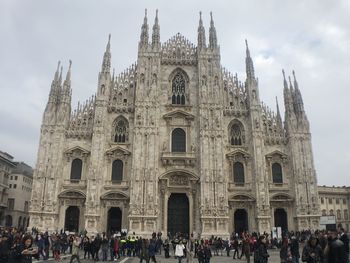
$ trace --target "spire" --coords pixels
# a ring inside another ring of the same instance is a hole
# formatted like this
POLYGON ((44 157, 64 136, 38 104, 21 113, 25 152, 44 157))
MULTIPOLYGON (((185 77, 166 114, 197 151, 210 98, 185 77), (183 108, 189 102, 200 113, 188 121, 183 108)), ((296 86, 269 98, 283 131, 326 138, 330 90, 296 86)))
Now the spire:
POLYGON ((59 77, 59 73, 60 63, 62 62, 58 61, 57 69, 54 76, 54 80, 53 81, 57 82, 59 77))
POLYGON ((159 48, 160 46, 160 28, 158 18, 158 8, 156 11, 155 23, 154 21, 152 36, 152 48, 159 48))
POLYGON ((295 72, 294 70, 292 71, 294 80, 294 84, 295 92, 294 90, 295 96, 295 102, 297 111, 301 112, 302 111, 304 110, 303 101, 301 93, 299 89, 295 74, 295 72))
POLYGON ((111 60, 110 43, 111 38, 111 34, 109 34, 108 41, 104 55, 102 65, 101 73, 108 73, 110 72, 111 60))
POLYGON ((141 33, 139 47, 147 47, 148 45, 148 40, 149 36, 148 32, 147 15, 147 9, 145 9, 145 15, 143 24, 141 28, 141 33))
POLYGON ((250 53, 247 40, 245 40, 246 46, 246 70, 247 78, 252 79, 256 78, 255 77, 254 72, 254 67, 253 62, 250 56, 250 53))
POLYGON ((213 49, 217 48, 217 37, 216 30, 214 24, 213 18, 212 16, 212 12, 210 12, 211 19, 209 33, 209 46, 212 50, 213 49))
POLYGON ((64 81, 68 82, 69 81, 70 83, 71 73, 71 68, 72 62, 73 61, 69 60, 69 68, 66 75, 66 80, 64 81))
POLYGON ((277 123, 280 128, 282 128, 282 120, 279 107, 277 96, 276 97, 276 102, 277 114, 276 118, 277 116, 277 123))
POLYGON ((200 12, 200 17, 198 29, 198 37, 197 42, 198 40, 198 47, 200 51, 201 49, 206 47, 205 28, 204 30, 204 28, 202 18, 202 12, 200 12))
POLYGON ((282 69, 282 71, 284 82, 284 88, 285 90, 288 89, 288 85, 286 79, 284 69, 282 69))

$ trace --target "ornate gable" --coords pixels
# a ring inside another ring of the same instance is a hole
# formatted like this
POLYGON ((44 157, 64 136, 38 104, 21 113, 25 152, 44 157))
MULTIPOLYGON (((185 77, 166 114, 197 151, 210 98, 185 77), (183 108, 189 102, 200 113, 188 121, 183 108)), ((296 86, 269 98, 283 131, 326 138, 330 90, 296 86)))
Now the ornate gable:
POLYGON ((185 111, 181 110, 177 110, 164 114, 163 117, 167 122, 168 124, 178 126, 190 126, 192 121, 194 120, 195 116, 185 111))
POLYGON ((234 149, 234 150, 226 154, 226 157, 229 159, 237 159, 239 157, 244 157, 242 158, 246 159, 250 158, 250 154, 246 151, 242 149, 234 149))
POLYGON ((164 64, 187 65, 193 65, 197 63, 197 48, 192 43, 179 33, 178 33, 162 45, 161 56, 161 62, 164 64))
POLYGON ((118 158, 124 159, 130 155, 131 153, 130 151, 119 146, 115 146, 106 151, 106 155, 109 159, 118 158))
POLYGON ((271 159, 275 157, 276 159, 276 157, 282 159, 283 161, 287 160, 288 156, 288 155, 278 150, 274 150, 276 151, 273 151, 265 155, 267 156, 264 156, 268 159, 271 159))
POLYGON ((73 158, 86 158, 90 153, 91 152, 82 147, 78 146, 74 146, 74 147, 67 149, 64 153, 68 159, 68 161, 73 158))

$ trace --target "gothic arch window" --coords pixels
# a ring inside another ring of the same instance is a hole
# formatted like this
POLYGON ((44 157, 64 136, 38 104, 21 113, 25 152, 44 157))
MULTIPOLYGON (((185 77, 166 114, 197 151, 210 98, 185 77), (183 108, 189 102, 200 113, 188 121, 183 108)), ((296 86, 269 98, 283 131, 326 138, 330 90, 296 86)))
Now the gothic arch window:
POLYGON ((283 183, 282 168, 280 164, 278 163, 273 163, 272 166, 272 175, 273 183, 279 184, 283 183))
POLYGON ((177 128, 172 131, 172 152, 186 152, 186 134, 184 130, 180 128, 177 128))
POLYGON ((128 121, 123 117, 121 116, 116 119, 115 123, 114 138, 114 142, 119 143, 123 143, 128 142, 129 130, 129 126, 128 121))
POLYGON ((186 80, 184 75, 180 72, 177 72, 172 80, 172 104, 179 105, 185 105, 186 99, 186 80))
POLYGON ((244 184, 245 180, 244 171, 244 165, 240 162, 235 162, 233 166, 233 174, 234 182, 238 184, 244 184))
POLYGON ((124 167, 123 161, 122 161, 118 159, 114 161, 112 165, 112 176, 111 180, 114 181, 122 181, 123 179, 123 165, 124 167))
POLYGON ((242 126, 239 122, 235 121, 230 127, 229 132, 229 140, 231 145, 240 145, 244 144, 245 140, 244 131, 242 126))
POLYGON ((70 179, 73 180, 79 180, 81 179, 82 169, 82 160, 78 158, 77 158, 72 161, 71 168, 70 179))

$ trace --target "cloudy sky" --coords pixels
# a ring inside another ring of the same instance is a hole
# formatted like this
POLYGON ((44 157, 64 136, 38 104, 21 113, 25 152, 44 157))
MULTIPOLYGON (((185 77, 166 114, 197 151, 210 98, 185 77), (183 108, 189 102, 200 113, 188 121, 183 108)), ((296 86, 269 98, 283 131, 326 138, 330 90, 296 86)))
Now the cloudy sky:
POLYGON ((245 49, 244 38, 248 40, 260 86, 261 99, 271 107, 275 108, 275 95, 283 105, 283 87, 281 70, 283 67, 288 75, 295 69, 311 128, 315 162, 319 185, 350 185, 350 116, 350 87, 349 83, 350 69, 350 0, 303 0, 215 1, 193 1, 189 0, 163 1, 122 1, 102 0, 94 1, 0 0, 0 150, 8 152, 18 160, 22 160, 31 165, 35 165, 42 114, 48 97, 50 85, 58 60, 62 61, 65 70, 67 70, 69 58, 73 60, 72 71, 73 107, 76 107, 78 100, 85 100, 95 92, 97 87, 97 78, 109 32, 112 34, 111 50, 113 66, 118 73, 136 61, 138 41, 145 8, 148 9, 150 28, 154 22, 155 9, 159 10, 162 43, 179 31, 192 42, 196 43, 199 11, 203 11, 203 20, 208 34, 210 14, 212 10, 220 44, 222 65, 234 73, 237 72, 242 81, 245 77, 245 49))

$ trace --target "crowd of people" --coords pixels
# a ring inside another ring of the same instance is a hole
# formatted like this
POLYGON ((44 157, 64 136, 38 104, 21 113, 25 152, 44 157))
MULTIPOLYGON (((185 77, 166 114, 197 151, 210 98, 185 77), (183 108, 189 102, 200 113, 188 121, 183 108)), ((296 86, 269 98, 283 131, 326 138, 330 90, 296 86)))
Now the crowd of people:
POLYGON ((286 232, 281 240, 266 233, 262 234, 242 232, 241 234, 233 233, 230 238, 223 239, 219 237, 203 238, 196 238, 192 235, 188 237, 179 233, 173 236, 168 235, 169 239, 162 239, 162 233, 153 233, 150 239, 124 233, 111 235, 103 233, 89 236, 85 233, 73 234, 63 232, 50 234, 38 232, 35 228, 30 233, 12 228, 6 228, 0 229, 0 263, 31 263, 33 258, 37 260, 47 260, 50 256, 57 261, 61 260, 62 255, 70 255, 70 262, 76 261, 80 262, 81 258, 97 261, 116 261, 124 257, 139 257, 140 262, 157 262, 156 255, 164 253, 165 258, 174 257, 177 262, 189 262, 210 263, 212 256, 223 256, 232 257, 233 261, 239 259, 256 263, 267 263, 269 258, 268 249, 279 249, 281 263, 297 263, 301 262, 314 263, 349 263, 349 239, 340 225, 337 231, 318 231, 286 232))

